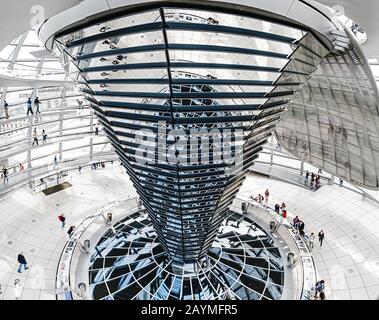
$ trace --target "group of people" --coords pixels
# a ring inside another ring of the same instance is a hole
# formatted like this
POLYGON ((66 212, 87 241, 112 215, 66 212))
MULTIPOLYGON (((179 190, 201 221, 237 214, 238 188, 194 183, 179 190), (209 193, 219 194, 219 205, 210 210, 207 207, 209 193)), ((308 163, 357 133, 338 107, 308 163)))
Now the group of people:
MULTIPOLYGON (((311 252, 314 249, 315 235, 313 232, 308 236, 306 236, 304 231, 305 227, 305 223, 296 216, 293 220, 292 224, 297 231, 298 229, 299 235, 303 238, 308 242, 308 246, 311 252)), ((325 236, 324 232, 322 229, 318 234, 319 244, 321 249, 325 236)))
POLYGON ((264 193, 264 197, 260 194, 259 193, 257 197, 254 197, 252 196, 250 197, 259 203, 263 203, 264 200, 264 204, 267 208, 268 204, 269 196, 270 194, 268 189, 266 189, 266 191, 264 193))
MULTIPOLYGON (((36 97, 34 101, 35 111, 36 114, 41 114, 40 109, 40 103, 41 103, 38 97, 36 97)), ((27 116, 29 116, 30 112, 33 116, 34 114, 32 106, 32 102, 31 98, 28 98, 27 105, 27 116)))
MULTIPOLYGON (((63 230, 66 224, 66 217, 64 213, 62 213, 58 216, 58 220, 59 220, 61 224, 61 227, 63 230)), ((69 237, 70 238, 72 234, 75 229, 75 226, 71 225, 73 226, 70 226, 67 232, 67 233, 69 237)))
MULTIPOLYGON (((19 263, 17 273, 22 273, 23 268, 25 272, 27 270, 29 269, 28 264, 23 252, 20 252, 17 257, 18 265, 19 263)), ((22 287, 20 279, 15 279, 14 285, 15 291, 15 300, 19 300, 21 295, 22 287)), ((64 229, 66 220, 66 216, 63 213, 58 216, 58 219, 61 223, 61 228, 64 229)), ((70 226, 70 227, 67 232, 69 239, 72 235, 75 229, 75 226, 70 226)))
MULTIPOLYGON (((98 166, 99 167, 105 168, 105 162, 93 162, 91 165, 91 169, 96 170, 98 166)), ((79 171, 80 173, 81 169, 81 167, 79 171)))
POLYGON ((301 221, 297 215, 293 220, 293 222, 292 223, 295 229, 298 230, 301 237, 304 237, 305 233, 304 231, 305 225, 305 224, 302 220, 301 221))
MULTIPOLYGON (((256 197, 251 196, 252 199, 259 203, 265 205, 263 206, 268 207, 268 204, 270 193, 268 189, 267 188, 265 192, 263 197, 262 194, 258 194, 258 196, 256 197)), ((275 204, 275 211, 284 218, 288 217, 287 216, 286 204, 283 201, 282 204, 275 204)))
POLYGON ((276 205, 275 203, 275 212, 280 215, 285 219, 287 218, 287 214, 286 205, 283 201, 281 205, 277 203, 276 205))
MULTIPOLYGON (((9 181, 9 170, 4 166, 1 171, 1 177, 3 180, 3 184, 7 184, 9 181)), ((23 164, 21 163, 19 163, 18 168, 19 168, 19 172, 22 173, 25 169, 23 164)))
MULTIPOLYGON (((311 252, 314 249, 315 235, 313 232, 308 236, 305 235, 305 223, 297 216, 293 219, 292 224, 296 230, 298 230, 300 236, 308 242, 308 246, 311 252)), ((325 280, 319 280, 312 289, 314 290, 314 298, 316 299, 325 300, 325 280)), ((287 218, 287 212, 286 205, 283 201, 281 205, 279 203, 275 204, 275 212, 280 215, 285 219, 287 218)), ((268 207, 268 202, 270 193, 267 188, 263 196, 260 194, 255 198, 251 196, 254 200, 262 204, 264 200, 264 206, 268 207)), ((316 183, 315 188, 320 182, 320 176, 313 173, 311 175, 311 185, 313 188, 313 184, 316 183)), ((325 236, 324 232, 322 229, 318 234, 319 244, 321 249, 325 236)), ((307 184, 309 177, 309 172, 307 171, 306 180, 307 184)), ((321 168, 317 174, 322 174, 321 168)))
MULTIPOLYGON (((33 109, 33 104, 31 98, 28 98, 28 99, 26 103, 27 109, 27 114, 25 115, 29 116, 29 114, 35 115, 33 114, 41 114, 40 107, 41 102, 37 96, 34 100, 35 111, 33 109)), ((8 119, 9 117, 9 111, 8 109, 9 105, 5 99, 3 105, 5 116, 5 118, 8 119)))
MULTIPOLYGON (((35 127, 32 134, 33 139, 32 146, 40 144, 39 143, 37 129, 36 127, 35 127)), ((47 141, 47 134, 45 130, 46 129, 43 129, 41 134, 42 138, 42 142, 44 145, 47 141)))
MULTIPOLYGON (((297 216, 293 219, 292 224, 296 230, 298 230, 300 236, 306 240, 307 240, 309 249, 312 251, 314 247, 315 238, 315 234, 312 232, 310 236, 306 236, 305 231, 305 223, 297 216)), ((267 188, 263 196, 260 194, 256 197, 251 196, 251 198, 267 207, 268 207, 268 202, 270 193, 267 188)), ((275 204, 275 212, 280 215, 283 219, 287 219, 287 212, 286 205, 283 201, 282 204, 275 204)), ((324 231, 322 229, 318 234, 320 248, 321 248, 325 237, 324 231)), ((321 168, 318 173, 322 173, 321 168)))
POLYGON ((320 174, 322 174, 322 170, 320 168, 317 175, 314 173, 312 172, 310 175, 309 171, 306 171, 305 177, 304 184, 308 185, 308 184, 310 180, 310 185, 311 189, 313 189, 317 190, 320 186, 321 185, 320 182, 321 177, 320 174))

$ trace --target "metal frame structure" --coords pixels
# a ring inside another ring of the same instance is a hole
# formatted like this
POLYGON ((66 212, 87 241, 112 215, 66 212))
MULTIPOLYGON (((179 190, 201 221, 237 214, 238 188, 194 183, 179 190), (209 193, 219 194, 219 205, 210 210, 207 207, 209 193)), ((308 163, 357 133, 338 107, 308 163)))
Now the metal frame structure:
POLYGON ((66 70, 80 85, 132 180, 155 228, 158 238, 178 273, 195 271, 198 264, 204 259, 216 236, 228 210, 248 171, 288 106, 298 90, 308 83, 311 76, 317 73, 319 66, 331 56, 341 56, 344 49, 350 45, 344 29, 326 8, 311 1, 261 1, 225 3, 214 1, 195 1, 185 4, 179 1, 99 1, 92 8, 85 2, 48 20, 40 29, 39 33, 47 48, 62 56, 66 70), (205 138, 208 142, 205 149, 197 143, 205 138), (205 155, 207 162, 199 161, 205 155))

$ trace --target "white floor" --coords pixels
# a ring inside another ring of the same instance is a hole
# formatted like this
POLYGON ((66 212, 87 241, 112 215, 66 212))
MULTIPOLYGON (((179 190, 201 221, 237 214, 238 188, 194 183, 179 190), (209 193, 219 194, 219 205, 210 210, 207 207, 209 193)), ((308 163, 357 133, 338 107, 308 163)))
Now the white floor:
MULTIPOLYGON (((58 261, 67 237, 66 232, 69 225, 77 225, 83 218, 112 201, 126 196, 135 192, 127 176, 117 164, 103 169, 83 171, 81 175, 74 174, 68 178, 72 187, 48 196, 42 194, 34 195, 25 189, 20 189, 0 199, 0 299, 15 299, 14 279, 20 279, 22 287, 21 299, 54 299, 55 275, 58 261), (18 274, 17 254, 22 250, 31 268, 18 274), (66 228, 62 232, 57 216, 63 212, 67 215, 66 228)), ((268 188, 270 192, 270 204, 286 202, 290 219, 297 215, 304 220, 306 234, 324 229, 326 237, 322 249, 316 246, 314 254, 320 279, 325 279, 327 299, 379 299, 379 207, 368 201, 362 201, 360 196, 337 186, 324 186, 316 193, 284 183, 259 176, 249 176, 241 189, 241 193, 255 195, 262 193, 268 188)))
POLYGON ((267 187, 270 192, 269 204, 273 207, 275 203, 285 202, 288 209, 288 219, 292 221, 296 215, 305 222, 305 234, 313 232, 317 235, 322 228, 325 233, 325 238, 322 248, 317 244, 313 252, 318 272, 319 279, 324 279, 326 283, 326 298, 330 300, 345 299, 379 299, 379 206, 367 200, 363 201, 359 195, 337 186, 324 186, 316 192, 311 191, 257 175, 252 175, 247 178, 240 192, 246 194, 257 196, 259 192, 263 195, 267 187))
POLYGON ((55 279, 58 261, 67 237, 66 231, 70 225, 78 225, 83 218, 112 201, 123 198, 127 195, 135 192, 127 176, 118 165, 114 164, 114 167, 110 165, 104 169, 82 171, 81 177, 76 173, 70 176, 68 181, 74 186, 48 196, 42 194, 34 195, 25 189, 20 189, 0 199, 0 282, 1 288, 0 299, 15 299, 15 292, 14 285, 15 279, 20 279, 22 288, 21 299, 55 299, 55 279), (17 273, 18 265, 17 256, 22 250, 31 269, 17 273), (66 227, 63 231, 57 217, 62 212, 67 216, 66 227))

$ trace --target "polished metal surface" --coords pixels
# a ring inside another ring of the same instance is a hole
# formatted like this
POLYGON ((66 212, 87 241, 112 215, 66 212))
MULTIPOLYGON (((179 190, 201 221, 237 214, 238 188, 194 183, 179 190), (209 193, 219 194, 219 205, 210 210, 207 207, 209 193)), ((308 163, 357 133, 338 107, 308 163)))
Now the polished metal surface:
MULTIPOLYGON (((340 176, 369 187, 378 188, 376 174, 370 174, 376 158, 374 146, 358 153, 353 147, 354 143, 338 121, 348 121, 353 135, 359 136, 359 129, 354 127, 354 119, 340 117, 355 107, 362 113, 376 113, 378 97, 372 76, 359 46, 330 10, 311 1, 294 1, 290 11, 281 17, 276 13, 284 8, 275 7, 272 13, 261 10, 262 2, 255 8, 246 7, 246 12, 235 5, 209 1, 210 9, 197 1, 186 4, 175 1, 169 3, 138 1, 138 7, 117 4, 113 10, 99 10, 96 20, 81 10, 86 6, 79 6, 69 11, 72 16, 62 15, 41 27, 40 32, 47 48, 61 55, 67 71, 81 86, 82 91, 95 111, 137 190, 153 224, 159 241, 179 273, 202 261, 207 256, 221 224, 249 169, 281 117, 283 120, 277 130, 278 137, 290 151, 300 157, 308 142, 307 160, 318 165, 317 155, 323 162, 321 168, 334 170, 340 176), (314 82, 326 88, 322 96, 323 107, 335 111, 328 121, 338 123, 328 126, 329 141, 313 139, 313 131, 321 130, 322 122, 311 116, 319 107, 303 97, 314 82), (340 87, 349 85, 348 92, 363 92, 364 100, 354 100, 344 92, 339 96, 340 87), (351 169, 348 174, 336 169, 347 165, 343 159, 347 144, 351 148, 348 164, 351 169), (328 143, 333 146, 336 156, 329 159, 320 150, 326 150, 328 143), (309 12, 309 25, 304 24, 305 19, 301 12, 309 12), (328 108, 329 100, 338 106, 328 108), (365 159, 366 152, 372 152, 372 157, 365 159), (66 26, 63 17, 71 21, 66 26), (283 113, 287 106, 287 116, 283 113)), ((374 119, 370 134, 370 144, 376 140, 376 119, 374 119)))
POLYGON ((89 271, 89 279, 90 291, 95 300, 165 300, 169 299, 184 300, 273 300, 280 299, 283 289, 284 271, 283 260, 271 237, 257 225, 245 216, 231 212, 226 212, 226 218, 222 223, 216 238, 206 256, 202 260, 187 266, 178 273, 173 260, 168 256, 158 239, 147 213, 142 211, 131 215, 115 225, 114 229, 110 229, 105 233, 97 244, 91 258, 91 265, 89 271))
POLYGON ((91 103, 129 174, 150 216, 162 245, 178 266, 194 263, 203 258, 211 246, 218 229, 249 168, 258 154, 295 91, 315 70, 328 51, 313 34, 301 29, 262 19, 258 16, 235 14, 204 10, 194 7, 159 7, 131 14, 126 7, 123 15, 106 21, 60 34, 54 42, 67 62, 66 69, 81 85, 83 92, 91 103))
POLYGON ((331 54, 322 62, 317 70, 287 106, 288 112, 284 113, 281 121, 276 128, 278 139, 286 149, 300 159, 319 167, 332 174, 364 187, 374 189, 379 188, 379 117, 378 90, 367 61, 351 33, 346 29, 350 47, 345 53, 331 54))

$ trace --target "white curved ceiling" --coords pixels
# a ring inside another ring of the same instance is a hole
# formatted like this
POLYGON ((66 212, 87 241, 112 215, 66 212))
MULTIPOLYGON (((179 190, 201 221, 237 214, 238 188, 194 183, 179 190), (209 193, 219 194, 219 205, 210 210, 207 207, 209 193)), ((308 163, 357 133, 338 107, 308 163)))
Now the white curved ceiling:
MULTIPOLYGON (((32 6, 43 6, 45 13, 45 17, 48 18, 66 9, 76 5, 82 0, 68 0, 62 1, 40 0, 8 0, 1 3, 2 7, 0 13, 0 48, 4 47, 13 40, 31 27, 31 22, 35 14, 31 13, 32 6)), ((375 0, 365 0, 362 5, 362 1, 352 0, 317 0, 318 2, 332 7, 338 5, 343 7, 346 15, 355 21, 363 27, 368 35, 368 42, 364 45, 364 49, 369 58, 379 58, 379 39, 377 32, 379 23, 377 17, 379 10, 379 1, 375 0)))
POLYGON ((379 38, 378 34, 379 26, 378 14, 379 10, 379 0, 366 0, 362 1, 354 0, 316 0, 323 4, 327 5, 331 7, 336 6, 341 6, 344 10, 346 16, 353 20, 357 23, 364 29, 368 36, 368 40, 363 46, 364 51, 368 58, 379 58, 379 38))

